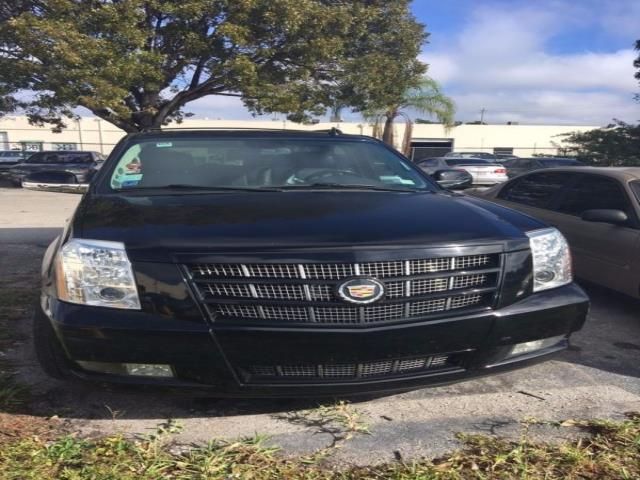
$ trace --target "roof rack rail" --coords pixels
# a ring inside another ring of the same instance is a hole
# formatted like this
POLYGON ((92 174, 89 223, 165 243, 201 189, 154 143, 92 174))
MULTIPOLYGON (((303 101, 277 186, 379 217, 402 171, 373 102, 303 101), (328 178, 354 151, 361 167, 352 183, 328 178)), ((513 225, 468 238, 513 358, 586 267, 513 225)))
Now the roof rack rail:
POLYGON ((267 131, 290 132, 313 133, 326 133, 334 136, 344 134, 341 130, 334 127, 327 129, 310 130, 304 129, 275 128, 265 127, 171 127, 167 128, 161 127, 154 127, 152 128, 144 129, 142 133, 150 132, 169 131, 189 131, 200 130, 204 131, 211 130, 215 131, 220 130, 224 130, 235 131, 239 130, 246 131, 267 131))

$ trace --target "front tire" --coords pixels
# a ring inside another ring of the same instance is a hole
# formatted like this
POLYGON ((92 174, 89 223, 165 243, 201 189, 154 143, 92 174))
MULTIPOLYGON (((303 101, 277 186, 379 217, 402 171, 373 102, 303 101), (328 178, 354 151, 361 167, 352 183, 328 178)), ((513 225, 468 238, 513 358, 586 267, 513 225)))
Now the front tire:
POLYGON ((33 333, 35 353, 39 364, 47 375, 57 379, 67 379, 71 376, 70 369, 70 362, 65 353, 58 339, 50 321, 41 309, 40 305, 36 305, 33 321, 33 333))

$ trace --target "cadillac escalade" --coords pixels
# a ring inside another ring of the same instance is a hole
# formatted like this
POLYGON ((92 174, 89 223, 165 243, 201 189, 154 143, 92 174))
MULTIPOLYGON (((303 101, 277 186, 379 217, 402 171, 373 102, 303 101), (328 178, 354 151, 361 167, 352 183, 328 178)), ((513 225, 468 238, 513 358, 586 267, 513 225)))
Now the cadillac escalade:
POLYGON ((92 182, 62 234, 49 247, 43 260, 41 301, 35 315, 34 334, 38 358, 45 371, 55 377, 202 389, 219 396, 314 396, 396 391, 456 381, 530 363, 567 348, 570 335, 583 326, 589 299, 573 281, 570 251, 559 231, 516 211, 444 189, 395 150, 372 138, 330 132, 247 130, 164 130, 128 135, 118 144, 92 182))

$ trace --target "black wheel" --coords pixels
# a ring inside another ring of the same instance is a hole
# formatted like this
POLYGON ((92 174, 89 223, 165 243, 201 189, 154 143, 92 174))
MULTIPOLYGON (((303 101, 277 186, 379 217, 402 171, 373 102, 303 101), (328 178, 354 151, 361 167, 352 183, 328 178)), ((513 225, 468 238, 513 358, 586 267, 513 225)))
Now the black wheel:
POLYGON ((42 311, 40 305, 36 305, 33 322, 33 330, 34 346, 37 359, 42 368, 49 376, 59 379, 66 379, 70 377, 69 361, 61 345, 49 320, 42 311))

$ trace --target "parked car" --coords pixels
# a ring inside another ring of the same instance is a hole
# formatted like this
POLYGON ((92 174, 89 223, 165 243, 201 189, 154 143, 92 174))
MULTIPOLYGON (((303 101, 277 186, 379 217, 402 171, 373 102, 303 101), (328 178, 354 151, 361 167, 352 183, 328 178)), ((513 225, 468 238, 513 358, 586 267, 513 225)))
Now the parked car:
POLYGON ((528 214, 558 228, 567 239, 571 247, 577 276, 594 283, 640 298, 640 168, 619 168, 572 167, 563 169, 552 169, 524 174, 506 183, 475 194, 528 214))
POLYGON ((36 172, 45 172, 54 171, 67 172, 73 174, 78 183, 85 183, 92 174, 101 167, 105 159, 103 155, 97 152, 85 151, 44 151, 35 153, 25 160, 7 169, 2 172, 4 177, 16 186, 20 186, 25 177, 36 172))
POLYGON ((19 150, 10 150, 6 151, 0 151, 0 166, 12 165, 24 160, 25 158, 25 153, 19 150))
POLYGON ((503 164, 507 161, 513 159, 519 158, 518 156, 510 154, 494 154, 495 156, 495 160, 500 163, 503 164))
POLYGON ((42 366, 51 376, 73 376, 103 381, 205 388, 218 396, 313 396, 403 390, 495 372, 544 358, 567 347, 570 334, 583 326, 589 299, 572 280, 569 250, 560 233, 542 222, 479 199, 444 190, 398 152, 374 138, 323 132, 267 131, 193 131, 169 130, 128 135, 117 145, 83 197, 66 229, 50 246, 44 256, 42 297, 34 322, 35 347, 42 366), (136 181, 127 173, 130 163, 136 163, 136 181))
POLYGON ((466 171, 473 176, 473 185, 491 185, 505 181, 508 179, 505 168, 500 164, 481 159, 465 158, 456 158, 442 157, 438 158, 421 159, 415 162, 417 166, 427 173, 431 174, 438 170, 454 168, 466 171))
POLYGON ((497 159, 496 155, 491 153, 485 152, 449 152, 445 154, 445 157, 462 158, 475 158, 489 160, 494 161, 497 159))
POLYGON ((576 159, 568 158, 542 157, 534 157, 530 158, 517 158, 506 161, 502 164, 507 168, 507 174, 510 179, 518 175, 529 171, 547 168, 564 167, 585 166, 585 164, 576 159))

